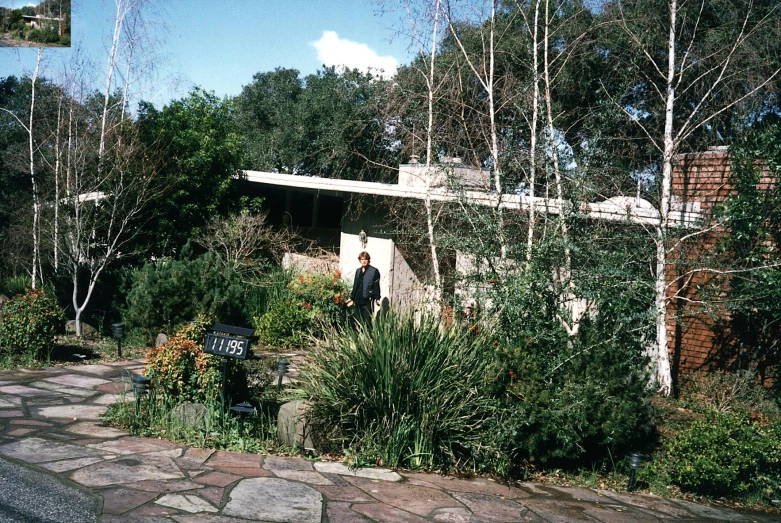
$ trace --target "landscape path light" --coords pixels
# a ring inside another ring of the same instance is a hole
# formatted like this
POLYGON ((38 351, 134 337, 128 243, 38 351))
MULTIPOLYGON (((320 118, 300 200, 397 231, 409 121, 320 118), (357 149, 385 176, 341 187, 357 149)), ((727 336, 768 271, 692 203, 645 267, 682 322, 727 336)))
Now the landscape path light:
POLYGON ((289 365, 289 361, 283 358, 279 360, 277 368, 278 380, 277 386, 277 390, 280 391, 281 389, 283 376, 287 373, 289 365))
POLYGON ((121 358, 122 356, 121 341, 124 333, 124 329, 125 323, 115 323, 111 325, 111 327, 113 336, 117 341, 118 357, 121 358))
POLYGON ((629 460, 630 474, 627 490, 630 491, 634 488, 635 479, 636 471, 640 466, 642 462, 643 455, 639 453, 633 453, 628 456, 629 460))
POLYGON ((131 379, 133 392, 135 400, 136 411, 136 415, 138 415, 140 404, 141 399, 146 396, 149 392, 151 382, 150 378, 138 375, 131 376, 131 379))
POLYGON ((245 417, 251 414, 257 414, 257 409, 252 405, 248 402, 243 402, 233 406, 229 410, 239 415, 240 434, 244 434, 244 425, 245 417))

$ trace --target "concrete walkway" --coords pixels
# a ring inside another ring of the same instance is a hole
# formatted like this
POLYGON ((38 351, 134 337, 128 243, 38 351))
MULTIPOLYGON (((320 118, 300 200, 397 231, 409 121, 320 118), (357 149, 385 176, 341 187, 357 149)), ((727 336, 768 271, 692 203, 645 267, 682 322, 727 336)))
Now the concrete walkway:
MULTIPOLYGON (((186 447, 161 440, 134 437, 104 425, 98 419, 108 405, 116 401, 116 394, 128 387, 130 373, 140 373, 144 362, 135 361, 112 364, 0 372, 0 458, 29 470, 31 474, 45 473, 87 505, 93 503, 99 522, 138 522, 221 523, 255 521, 292 523, 415 522, 481 523, 486 522, 771 522, 778 518, 645 495, 529 484, 512 489, 487 479, 464 480, 429 474, 401 473, 380 469, 362 469, 355 472, 335 463, 313 463, 302 459, 243 454, 186 447)), ((0 507, 9 504, 7 489, 0 484, 0 507)), ((55 517, 38 519, 20 517, 19 521, 65 521, 55 517)), ((96 521, 91 515, 66 522, 96 521)), ((14 513, 23 513, 25 502, 14 513)))

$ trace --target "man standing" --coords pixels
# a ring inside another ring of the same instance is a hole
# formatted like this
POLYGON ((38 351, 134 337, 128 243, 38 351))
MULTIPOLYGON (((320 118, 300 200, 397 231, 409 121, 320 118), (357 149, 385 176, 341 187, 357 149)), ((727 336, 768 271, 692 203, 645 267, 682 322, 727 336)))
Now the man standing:
POLYGON ((347 302, 347 307, 357 306, 357 313, 359 320, 370 326, 372 320, 375 302, 379 307, 381 298, 380 289, 380 273, 376 268, 370 265, 370 255, 365 250, 359 254, 358 259, 361 265, 356 271, 350 298, 347 302))

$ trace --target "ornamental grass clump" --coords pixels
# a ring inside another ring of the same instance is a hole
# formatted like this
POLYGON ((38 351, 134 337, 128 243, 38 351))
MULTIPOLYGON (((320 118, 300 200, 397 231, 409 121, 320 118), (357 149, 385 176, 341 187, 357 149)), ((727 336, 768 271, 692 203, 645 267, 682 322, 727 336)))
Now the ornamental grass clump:
POLYGON ((484 430, 496 404, 486 391, 496 372, 491 342, 485 334, 479 334, 460 325, 444 325, 437 319, 425 316, 418 320, 392 314, 376 319, 372 329, 347 327, 335 329, 311 351, 310 360, 302 371, 302 381, 306 396, 311 404, 320 435, 327 434, 358 462, 373 462, 392 467, 439 468, 466 466, 482 445, 484 430))

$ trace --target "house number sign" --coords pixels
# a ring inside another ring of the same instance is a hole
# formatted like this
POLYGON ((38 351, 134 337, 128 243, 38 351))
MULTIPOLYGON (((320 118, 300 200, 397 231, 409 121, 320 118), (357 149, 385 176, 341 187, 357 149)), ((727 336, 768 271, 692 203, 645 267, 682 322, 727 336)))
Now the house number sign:
POLYGON ((216 355, 241 359, 246 359, 249 340, 242 338, 210 333, 206 335, 204 351, 216 355))

